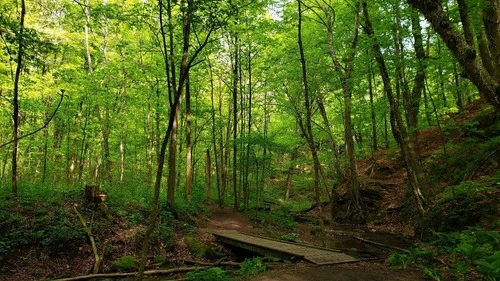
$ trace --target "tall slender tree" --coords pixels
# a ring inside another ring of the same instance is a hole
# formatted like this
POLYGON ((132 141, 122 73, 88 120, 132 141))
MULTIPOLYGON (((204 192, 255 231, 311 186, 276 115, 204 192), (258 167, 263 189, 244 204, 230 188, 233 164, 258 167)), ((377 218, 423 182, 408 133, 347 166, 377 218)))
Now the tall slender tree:
POLYGON ((354 21, 352 34, 352 39, 350 43, 350 47, 345 58, 341 59, 338 58, 338 52, 335 47, 334 24, 334 10, 331 2, 322 2, 316 1, 316 5, 321 9, 322 15, 316 13, 323 24, 326 28, 328 35, 328 44, 330 57, 332 61, 333 67, 339 78, 341 84, 344 97, 344 134, 347 153, 349 164, 349 170, 348 181, 350 193, 349 217, 353 221, 358 222, 362 222, 366 219, 361 206, 360 190, 360 186, 357 173, 357 166, 356 162, 352 119, 351 114, 352 97, 351 80, 354 68, 354 60, 356 53, 358 38, 360 5, 357 1, 354 8, 354 21), (344 67, 340 62, 341 60, 346 62, 344 67))
POLYGON ((26 9, 25 0, 21 0, 21 8, 19 26, 19 31, 17 35, 17 41, 18 47, 16 60, 17 64, 14 78, 13 99, 13 113, 12 117, 13 121, 13 129, 12 136, 13 140, 12 149, 12 163, 11 192, 13 197, 17 197, 18 193, 18 157, 19 141, 18 137, 19 123, 19 82, 21 74, 24 50, 24 25, 25 21, 26 9))
POLYGON ((380 46, 375 35, 368 11, 367 1, 362 3, 365 24, 364 29, 372 41, 372 50, 378 65, 387 97, 389 102, 390 110, 390 121, 393 135, 400 147, 401 152, 405 161, 410 187, 415 202, 416 208, 422 215, 425 211, 425 200, 421 191, 421 186, 423 185, 424 181, 419 161, 414 150, 413 144, 409 138, 407 130, 404 125, 398 103, 393 93, 390 77, 380 46))

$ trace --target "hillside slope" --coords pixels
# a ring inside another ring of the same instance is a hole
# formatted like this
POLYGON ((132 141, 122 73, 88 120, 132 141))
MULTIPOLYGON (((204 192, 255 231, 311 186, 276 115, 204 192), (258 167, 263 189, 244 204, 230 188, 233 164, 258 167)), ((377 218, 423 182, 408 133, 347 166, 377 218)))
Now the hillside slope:
MULTIPOLYGON (((367 223, 371 228, 399 233, 408 236, 415 236, 415 229, 419 235, 426 234, 429 230, 438 231, 462 230, 471 226, 481 226, 487 229, 500 229, 497 223, 500 198, 500 122, 491 118, 493 109, 479 100, 468 106, 462 114, 452 114, 438 126, 418 132, 418 152, 428 184, 421 188, 428 202, 427 215, 423 218, 417 218, 412 207, 404 161, 396 148, 378 151, 371 157, 359 161, 358 165, 364 209, 367 213, 367 223)), ((336 191, 333 209, 333 220, 342 221, 347 210, 348 189, 344 184, 336 191)))

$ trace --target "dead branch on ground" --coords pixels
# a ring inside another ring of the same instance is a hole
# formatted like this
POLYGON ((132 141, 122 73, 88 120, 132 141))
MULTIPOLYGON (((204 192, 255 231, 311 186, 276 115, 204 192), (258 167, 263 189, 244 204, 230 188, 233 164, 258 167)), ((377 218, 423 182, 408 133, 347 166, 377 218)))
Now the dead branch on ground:
MULTIPOLYGON (((112 278, 127 277, 131 277, 135 276, 138 272, 131 272, 127 273, 112 273, 92 274, 80 276, 72 277, 68 278, 56 279, 53 281, 68 281, 87 280, 95 278, 112 278)), ((194 267, 182 267, 170 269, 162 270, 154 270, 144 271, 144 275, 166 275, 171 274, 188 272, 208 268, 207 266, 198 266, 194 267)))

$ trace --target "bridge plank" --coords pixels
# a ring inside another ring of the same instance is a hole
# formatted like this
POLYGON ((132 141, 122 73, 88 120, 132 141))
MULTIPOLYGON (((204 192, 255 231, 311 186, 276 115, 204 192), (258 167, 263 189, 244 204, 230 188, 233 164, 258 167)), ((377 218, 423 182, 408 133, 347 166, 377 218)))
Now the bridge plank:
POLYGON ((303 259, 318 265, 325 265, 352 262, 358 261, 353 257, 338 251, 297 244, 259 237, 251 235, 247 235, 234 230, 213 230, 212 232, 219 241, 223 243, 260 253, 266 255, 275 256, 281 258, 287 257, 292 260, 299 259, 303 259))

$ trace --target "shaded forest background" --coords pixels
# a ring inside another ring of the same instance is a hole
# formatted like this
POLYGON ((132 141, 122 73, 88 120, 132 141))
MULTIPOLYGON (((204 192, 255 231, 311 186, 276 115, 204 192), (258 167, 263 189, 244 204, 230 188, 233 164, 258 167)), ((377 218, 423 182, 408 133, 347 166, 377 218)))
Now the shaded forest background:
MULTIPOLYGON (((454 58, 441 37, 413 8, 399 1, 370 3, 370 11, 364 3, 365 19, 361 19, 361 6, 355 3, 304 2, 301 13, 303 60, 308 64, 303 75, 297 43, 297 3, 256 1, 238 3, 215 1, 196 3, 187 1, 175 2, 74 2, 40 1, 21 7, 21 2, 7 1, 2 4, 2 133, 2 144, 13 139, 13 123, 18 137, 33 131, 50 122, 45 130, 2 148, 1 174, 2 186, 8 186, 13 177, 12 148, 17 146, 16 177, 21 185, 44 184, 48 186, 92 182, 115 188, 122 186, 137 188, 152 186, 160 159, 162 141, 171 116, 175 116, 168 152, 168 186, 176 186, 171 191, 186 187, 186 197, 190 197, 190 185, 203 189, 209 160, 221 201, 238 206, 263 201, 271 178, 294 169, 308 169, 312 152, 321 170, 320 183, 301 181, 302 185, 318 185, 322 198, 342 180, 343 168, 356 169, 346 163, 369 155, 378 149, 397 145, 391 125, 391 114, 406 120, 401 124, 412 136, 420 129, 438 124, 446 113, 459 111, 467 104, 479 97, 464 66, 454 58), (393 104, 399 104, 398 113, 391 112, 386 87, 391 86, 393 104), (385 73, 381 74, 377 60, 378 51, 385 62, 385 73), (384 74, 391 78, 391 84, 384 87, 384 74), (13 110, 17 107, 17 122, 12 123, 13 110), (369 13, 373 24, 366 22, 369 13)), ((470 49, 485 43, 494 58, 494 36, 487 27, 489 10, 496 8, 484 1, 468 7, 450 3, 444 7, 445 18, 455 25, 455 32, 463 39, 472 39, 470 49), (491 35, 484 43, 482 35, 491 35), (472 30, 461 30, 464 25, 472 30)), ((491 63, 481 52, 475 52, 475 61, 491 63)))

